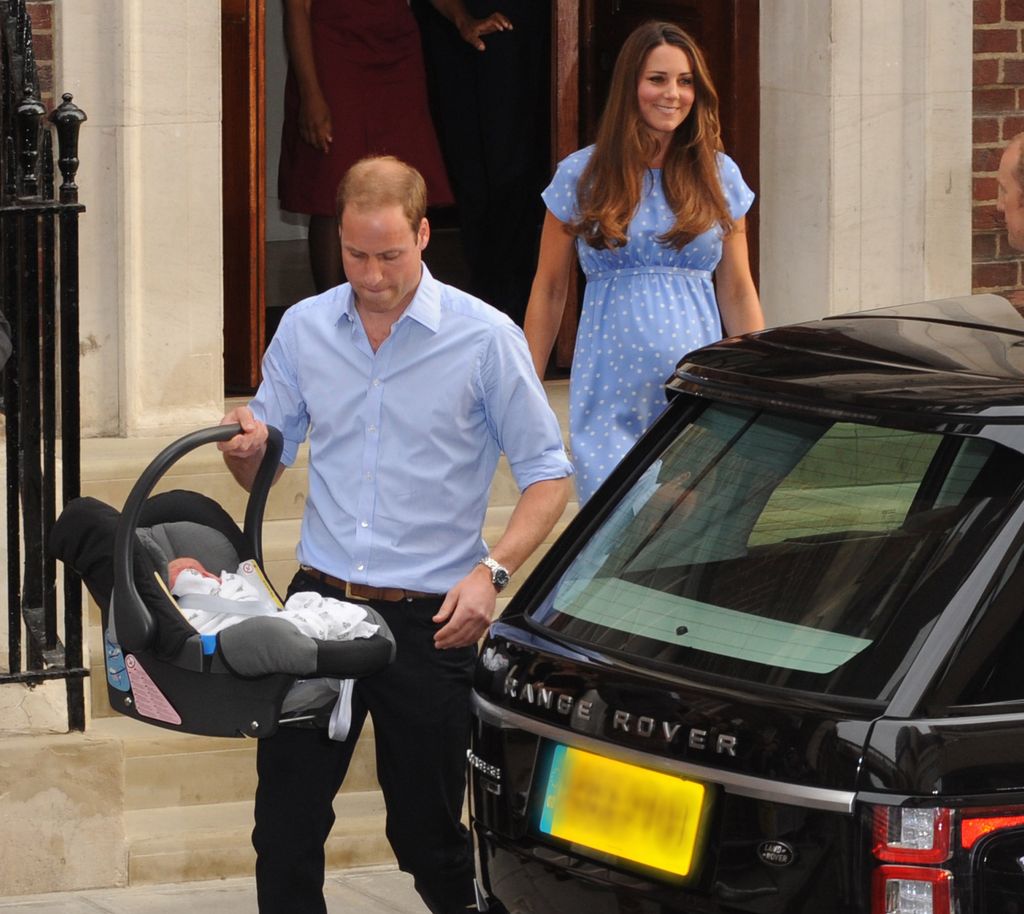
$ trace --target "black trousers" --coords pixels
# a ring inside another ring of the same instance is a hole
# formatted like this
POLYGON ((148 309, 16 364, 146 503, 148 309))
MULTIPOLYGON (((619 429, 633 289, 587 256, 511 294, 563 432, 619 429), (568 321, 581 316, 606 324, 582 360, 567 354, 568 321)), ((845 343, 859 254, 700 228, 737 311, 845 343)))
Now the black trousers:
MULTIPOLYGON (((411 874, 427 907, 436 914, 459 914, 474 903, 471 841, 460 819, 465 789, 465 761, 470 729, 470 687, 476 647, 439 651, 432 644, 437 625, 431 621, 441 602, 434 600, 372 603, 391 628, 397 643, 396 661, 387 669, 355 683, 352 728, 346 742, 331 741, 321 728, 284 727, 258 744, 254 844, 257 853, 256 878, 260 914, 326 914, 323 890, 326 840, 335 820, 331 803, 344 780, 362 724, 368 712, 374 723, 377 770, 387 809, 386 834, 402 870, 411 874)), ((344 600, 344 594, 298 572, 288 594, 304 589, 344 600)))
POLYGON ((481 19, 499 10, 511 19, 515 29, 485 36, 486 52, 471 47, 428 0, 413 0, 412 7, 420 23, 433 114, 459 211, 462 244, 470 272, 470 292, 507 314, 522 327, 536 265, 540 228, 546 212, 540 194, 550 179, 550 6, 549 0, 465 0, 468 13, 481 19))

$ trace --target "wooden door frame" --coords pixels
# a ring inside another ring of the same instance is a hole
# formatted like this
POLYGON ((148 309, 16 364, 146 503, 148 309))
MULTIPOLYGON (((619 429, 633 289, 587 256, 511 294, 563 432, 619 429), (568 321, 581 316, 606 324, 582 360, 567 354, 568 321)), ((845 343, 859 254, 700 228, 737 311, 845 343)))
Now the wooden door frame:
MULTIPOLYGON (((551 139, 552 165, 579 148, 579 53, 580 5, 578 0, 555 0, 552 6, 551 77, 551 139)), ((571 272, 566 303, 555 344, 553 357, 555 368, 565 369, 571 365, 578 325, 578 270, 571 272)))
POLYGON ((265 0, 221 0, 222 64, 222 170, 224 298, 224 375, 226 392, 244 394, 254 392, 260 381, 260 364, 265 346, 265 218, 266 200, 265 109, 265 0))

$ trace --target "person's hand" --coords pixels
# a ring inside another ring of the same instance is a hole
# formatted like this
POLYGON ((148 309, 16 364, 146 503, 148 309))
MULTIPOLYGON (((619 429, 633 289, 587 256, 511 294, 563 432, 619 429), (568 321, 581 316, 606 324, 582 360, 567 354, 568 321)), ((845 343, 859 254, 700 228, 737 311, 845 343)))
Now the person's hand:
POLYGON ((476 644, 487 629, 493 618, 496 602, 497 593, 491 581, 490 571, 479 565, 449 591, 433 621, 439 624, 444 623, 434 636, 435 647, 439 649, 458 648, 476 644))
POLYGON ((479 51, 486 51, 486 46, 481 36, 513 29, 512 23, 503 13, 495 12, 483 19, 468 17, 458 25, 459 33, 464 40, 479 51))
POLYGON ((307 143, 324 154, 328 153, 333 137, 333 133, 330 109, 322 95, 318 93, 314 95, 304 96, 300 99, 298 128, 301 138, 307 143))
POLYGON ((250 408, 244 405, 234 408, 223 417, 220 424, 225 425, 238 423, 243 431, 226 441, 218 442, 217 446, 225 456, 243 460, 259 457, 261 458, 265 450, 268 434, 266 425, 255 418, 250 408))

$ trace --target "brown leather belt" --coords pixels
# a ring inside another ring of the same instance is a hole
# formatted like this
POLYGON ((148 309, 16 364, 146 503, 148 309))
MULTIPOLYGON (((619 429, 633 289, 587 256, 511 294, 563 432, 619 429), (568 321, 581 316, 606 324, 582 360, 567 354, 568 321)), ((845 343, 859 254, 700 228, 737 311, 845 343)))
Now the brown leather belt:
POLYGON ((391 602, 418 599, 443 599, 444 595, 397 588, 377 587, 349 582, 333 576, 307 565, 300 565, 300 570, 308 576, 344 593, 347 600, 357 600, 391 602))

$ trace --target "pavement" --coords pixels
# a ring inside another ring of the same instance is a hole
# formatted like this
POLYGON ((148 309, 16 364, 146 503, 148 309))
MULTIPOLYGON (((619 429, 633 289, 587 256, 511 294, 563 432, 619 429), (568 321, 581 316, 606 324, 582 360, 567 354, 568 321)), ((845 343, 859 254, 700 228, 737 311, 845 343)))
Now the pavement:
MULTIPOLYGON (((254 881, 251 877, 182 884, 100 889, 67 893, 55 893, 13 897, 0 897, 0 914, 161 914, 187 911, 193 914, 256 914, 256 894, 254 881)), ((328 873, 324 890, 329 914, 426 914, 427 910, 413 889, 412 879, 392 866, 361 868, 328 873)))

